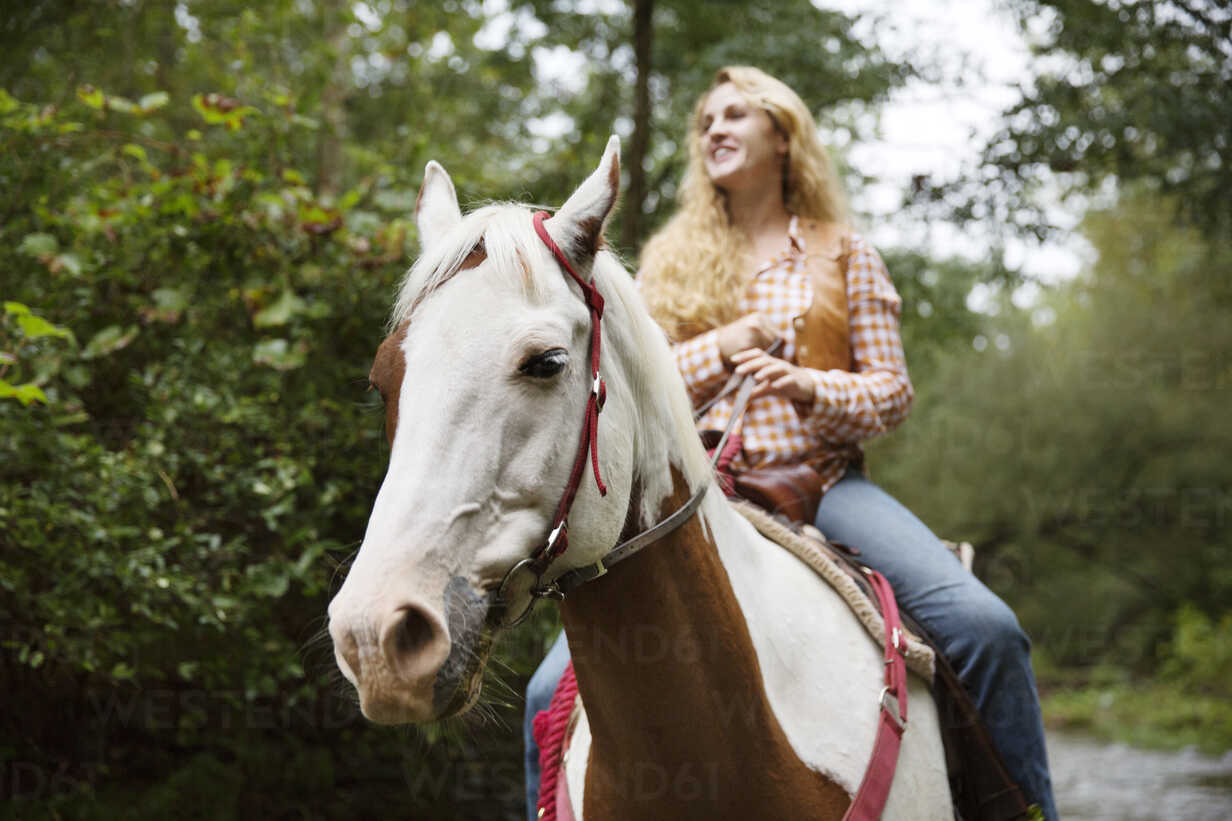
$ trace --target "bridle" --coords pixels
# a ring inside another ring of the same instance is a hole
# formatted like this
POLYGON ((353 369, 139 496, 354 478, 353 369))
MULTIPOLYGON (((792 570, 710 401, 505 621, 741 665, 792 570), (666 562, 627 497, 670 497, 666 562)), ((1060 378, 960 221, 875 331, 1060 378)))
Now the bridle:
POLYGON ((567 484, 558 505, 544 545, 533 555, 514 563, 492 595, 492 611, 499 626, 512 627, 528 618, 538 598, 561 600, 579 585, 602 576, 613 566, 680 527, 696 512, 709 488, 709 481, 694 492, 685 504, 656 525, 620 543, 596 562, 567 571, 550 582, 542 582, 548 567, 568 548, 568 516, 581 484, 588 457, 600 495, 606 495, 607 489, 600 476, 597 449, 598 418, 606 399, 606 385, 599 372, 602 335, 601 324, 605 301, 595 286, 580 276, 543 225, 549 214, 540 210, 533 215, 534 230, 553 255, 563 270, 581 289, 590 315, 591 333, 589 352, 591 387, 587 402, 577 451, 567 484), (518 576, 528 576, 529 585, 525 588, 530 597, 525 609, 511 618, 507 607, 518 576))

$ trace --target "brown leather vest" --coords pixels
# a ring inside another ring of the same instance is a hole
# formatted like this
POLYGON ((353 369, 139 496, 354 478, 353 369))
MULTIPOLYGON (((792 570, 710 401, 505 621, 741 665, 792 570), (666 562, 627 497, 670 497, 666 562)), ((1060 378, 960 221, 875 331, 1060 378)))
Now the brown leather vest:
POLYGON ((796 364, 814 369, 851 371, 853 367, 848 311, 846 274, 847 262, 850 251, 850 231, 847 226, 834 223, 824 224, 814 220, 801 220, 800 231, 806 247, 805 264, 812 280, 813 296, 811 305, 805 313, 793 319, 796 341, 796 364))

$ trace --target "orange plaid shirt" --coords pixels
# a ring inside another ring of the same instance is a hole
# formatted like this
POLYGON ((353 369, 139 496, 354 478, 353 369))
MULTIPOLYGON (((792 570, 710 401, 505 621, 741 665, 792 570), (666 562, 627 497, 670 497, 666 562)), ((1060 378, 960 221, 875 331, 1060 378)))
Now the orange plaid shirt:
MULTIPOLYGON (((823 480, 823 492, 837 482, 849 464, 863 462, 859 442, 891 430, 907 416, 913 397, 899 331, 901 300, 878 253, 860 235, 852 235, 846 282, 854 371, 807 369, 815 384, 815 401, 808 407, 779 396, 760 397, 749 402, 742 425, 743 453, 735 459, 735 469, 805 461, 819 470, 823 480)), ((741 303, 742 313, 760 312, 776 327, 785 344, 780 356, 795 362, 796 342, 792 319, 806 312, 814 298, 811 278, 804 265, 805 245, 794 216, 789 227, 789 242, 782 252, 763 264, 750 281, 741 303)), ((715 395, 731 375, 721 360, 715 329, 673 345, 678 366, 695 407, 715 395)), ((698 422, 699 430, 725 428, 731 415, 734 394, 716 403, 698 422)))

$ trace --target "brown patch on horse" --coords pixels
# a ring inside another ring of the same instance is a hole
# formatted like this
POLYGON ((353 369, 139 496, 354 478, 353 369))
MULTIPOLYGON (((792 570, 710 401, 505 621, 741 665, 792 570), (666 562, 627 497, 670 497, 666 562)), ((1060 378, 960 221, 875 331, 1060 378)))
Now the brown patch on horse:
MULTIPOLYGON (((580 691, 588 712, 592 738, 584 796, 584 815, 588 820, 638 818, 698 820, 768 818, 840 819, 852 800, 844 788, 800 761, 772 710, 748 626, 716 550, 694 516, 684 527, 570 595, 561 606, 580 691)), ((663 506, 662 517, 684 503, 690 494, 678 474, 673 495, 663 506)))
MULTIPOLYGON (((571 245, 571 250, 575 251, 575 259, 585 258, 596 254, 605 246, 606 242, 602 230, 607 214, 600 216, 591 216, 578 221, 577 226, 579 235, 571 245)), ((619 186, 620 167, 618 158, 614 158, 609 168, 608 183, 613 191, 618 190, 619 186)))
POLYGON ((406 313, 407 318, 413 315, 423 301, 452 279, 457 274, 462 271, 474 268, 487 259, 485 240, 481 237, 457 267, 448 271, 438 279, 432 285, 421 290, 415 297, 406 313))
POLYGON ((534 287, 534 281, 532 269, 523 251, 520 247, 515 247, 515 253, 522 279, 523 286, 529 291, 534 287))
POLYGON ((599 217, 590 217, 578 221, 578 228, 580 235, 577 241, 573 244, 579 258, 595 255, 602 246, 604 241, 602 233, 603 219, 599 217))
POLYGON ((381 394, 385 409, 385 430, 388 442, 392 446, 397 424, 400 393, 405 373, 405 358, 401 347, 406 335, 409 322, 404 322, 392 333, 384 339, 378 348, 369 376, 369 381, 381 394))
POLYGON ((467 270, 476 267, 484 261, 487 257, 485 244, 482 237, 471 250, 458 269, 458 271, 467 270))

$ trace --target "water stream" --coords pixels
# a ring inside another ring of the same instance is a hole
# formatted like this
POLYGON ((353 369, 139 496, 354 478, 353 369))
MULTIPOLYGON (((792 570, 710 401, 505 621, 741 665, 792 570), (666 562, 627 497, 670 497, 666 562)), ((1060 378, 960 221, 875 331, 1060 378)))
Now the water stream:
POLYGON ((1050 732, 1048 738, 1050 764, 1059 814, 1064 821, 1229 821, 1232 817, 1232 750, 1220 757, 1204 756, 1191 749, 1174 752, 1161 752, 1105 743, 1078 734, 1050 732))

